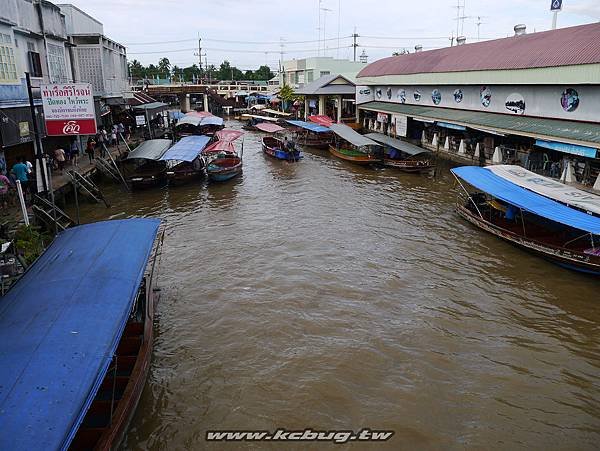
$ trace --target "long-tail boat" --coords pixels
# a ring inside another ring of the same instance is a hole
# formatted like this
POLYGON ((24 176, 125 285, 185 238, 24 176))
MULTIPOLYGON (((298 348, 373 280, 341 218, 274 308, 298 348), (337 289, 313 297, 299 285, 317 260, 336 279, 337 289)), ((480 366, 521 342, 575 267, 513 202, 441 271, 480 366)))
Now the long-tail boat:
POLYGON ((239 155, 237 154, 233 142, 239 138, 244 133, 236 130, 222 130, 216 133, 218 140, 206 148, 203 152, 204 157, 207 161, 206 165, 206 169, 209 180, 216 182, 221 182, 229 180, 241 174, 243 162, 242 159, 243 149, 243 145, 239 155))
POLYGON ((93 223, 67 229, 59 234, 47 249, 0 301, 0 448, 18 451, 39 449, 104 450, 117 449, 135 412, 149 371, 153 342, 153 324, 159 292, 155 287, 162 236, 159 219, 129 219, 93 223))
POLYGON ((189 112, 176 123, 175 129, 177 136, 181 137, 193 135, 200 135, 213 136, 215 132, 224 128, 224 121, 222 117, 215 116, 210 113, 200 112, 189 112))
POLYGON ((376 163, 381 163, 383 160, 383 153, 382 146, 378 143, 358 133, 347 125, 341 124, 333 124, 329 127, 337 136, 336 141, 329 146, 329 150, 331 154, 339 158, 356 164, 365 165, 376 163))
POLYGON ((142 142, 138 147, 129 153, 127 157, 122 163, 126 179, 132 188, 141 188, 155 186, 164 182, 166 178, 167 165, 161 158, 172 144, 171 140, 165 139, 155 139, 142 142))
POLYGON ((575 187, 535 173, 516 165, 493 165, 486 168, 503 178, 524 188, 554 200, 592 215, 600 217, 600 195, 587 191, 582 190, 575 187))
POLYGON ((392 168, 409 173, 429 173, 436 167, 427 156, 431 155, 429 151, 408 142, 378 133, 370 133, 363 136, 378 142, 384 146, 384 153, 383 166, 392 168))
POLYGON ((465 166, 451 170, 461 187, 457 208, 458 214, 476 226, 500 238, 557 264, 570 269, 599 276, 600 272, 600 218, 570 207, 517 185, 497 175, 488 168, 465 166), (469 192, 462 182, 475 188, 475 192, 469 192))
POLYGON ((295 142, 284 139, 277 138, 273 136, 265 136, 262 140, 262 149, 265 154, 276 159, 294 162, 298 161, 303 158, 301 151, 295 147, 295 142))
POLYGON ((166 173, 169 184, 175 185, 179 185, 187 183, 204 175, 205 162, 201 154, 211 140, 208 136, 201 135, 199 136, 188 136, 183 138, 169 149, 161 158, 162 161, 168 161, 172 166, 168 168, 166 173))
POLYGON ((333 134, 329 128, 315 123, 308 122, 297 120, 287 120, 287 123, 297 128, 295 140, 300 146, 308 146, 314 148, 327 150, 333 141, 333 134))

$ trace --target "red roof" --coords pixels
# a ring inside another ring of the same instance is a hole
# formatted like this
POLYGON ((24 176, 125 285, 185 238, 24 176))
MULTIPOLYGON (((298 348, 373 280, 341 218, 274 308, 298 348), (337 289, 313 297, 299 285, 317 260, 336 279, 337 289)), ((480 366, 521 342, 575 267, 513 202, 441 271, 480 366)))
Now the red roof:
POLYGON ((370 64, 358 73, 357 77, 368 77, 388 75, 404 75, 408 74, 452 72, 535 68, 600 63, 600 22, 578 26, 470 44, 385 58, 370 64))
POLYGON ((329 117, 325 115, 313 115, 308 117, 309 121, 317 124, 322 126, 329 127, 333 124, 334 121, 329 117))

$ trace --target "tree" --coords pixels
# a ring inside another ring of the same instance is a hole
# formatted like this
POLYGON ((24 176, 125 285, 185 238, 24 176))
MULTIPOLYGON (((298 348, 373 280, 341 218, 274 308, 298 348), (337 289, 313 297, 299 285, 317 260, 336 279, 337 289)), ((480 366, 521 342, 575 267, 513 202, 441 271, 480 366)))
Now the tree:
POLYGON ((288 103, 293 101, 295 97, 295 95, 294 91, 292 87, 286 84, 280 89, 279 96, 282 99, 283 103, 283 109, 287 111, 287 105, 288 103))
POLYGON ((196 79, 200 77, 200 70, 196 64, 192 64, 194 65, 184 68, 183 69, 183 75, 184 79, 188 81, 192 81, 195 77, 196 79))
POLYGON ((269 67, 265 65, 261 65, 254 73, 254 75, 253 79, 259 81, 267 81, 274 77, 273 73, 269 67))
POLYGON ((183 80, 183 70, 176 65, 175 64, 172 68, 173 80, 175 82, 182 82, 183 80))
POLYGON ((129 69, 129 73, 131 77, 137 79, 144 78, 145 76, 145 70, 144 66, 137 60, 135 59, 128 63, 129 69))
POLYGON ((158 63, 158 67, 159 75, 164 76, 162 77, 167 78, 170 74, 171 63, 170 62, 168 58, 164 57, 160 59, 158 63))

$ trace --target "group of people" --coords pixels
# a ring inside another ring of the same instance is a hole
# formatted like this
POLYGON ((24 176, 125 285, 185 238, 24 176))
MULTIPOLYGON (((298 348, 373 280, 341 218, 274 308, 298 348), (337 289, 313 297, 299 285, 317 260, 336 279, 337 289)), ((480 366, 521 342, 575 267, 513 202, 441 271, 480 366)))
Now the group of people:
MULTIPOLYGON (((32 163, 21 156, 11 168, 7 168, 4 158, 0 159, 0 173, 0 212, 5 213, 8 207, 15 204, 16 180, 20 182, 26 202, 32 196, 34 191, 32 186, 35 185, 35 176, 32 163)), ((107 146, 117 146, 130 138, 130 129, 121 122, 116 124, 109 130, 103 127, 99 129, 95 136, 88 137, 85 147, 85 151, 91 164, 94 159, 97 148, 100 156, 105 157, 107 146)), ((66 164, 71 164, 75 167, 79 167, 80 148, 78 139, 74 137, 68 146, 57 147, 48 154, 50 167, 59 172, 63 172, 66 164)))

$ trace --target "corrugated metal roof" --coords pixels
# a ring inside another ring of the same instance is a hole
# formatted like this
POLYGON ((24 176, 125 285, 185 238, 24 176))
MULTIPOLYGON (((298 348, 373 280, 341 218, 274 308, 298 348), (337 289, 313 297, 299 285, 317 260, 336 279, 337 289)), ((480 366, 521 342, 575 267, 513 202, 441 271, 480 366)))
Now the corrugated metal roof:
POLYGON ((336 94, 340 95, 345 94, 355 94, 355 84, 346 77, 340 74, 332 74, 328 75, 325 75, 312 82, 307 84, 303 87, 298 89, 295 93, 301 95, 327 95, 336 94), (345 80, 348 84, 329 84, 336 79, 341 78, 345 80))
POLYGON ((476 43, 385 58, 368 65, 357 76, 358 78, 391 75, 449 72, 536 68, 600 63, 600 23, 590 24, 476 43))
POLYGON ((429 107, 381 102, 369 102, 358 106, 362 109, 392 113, 398 113, 413 117, 419 117, 436 121, 446 121, 450 123, 463 125, 469 127, 482 127, 514 134, 535 137, 547 137, 553 140, 563 140, 580 144, 584 143, 593 147, 600 147, 600 125, 591 123, 561 120, 508 115, 504 114, 480 112, 442 108, 429 107))

